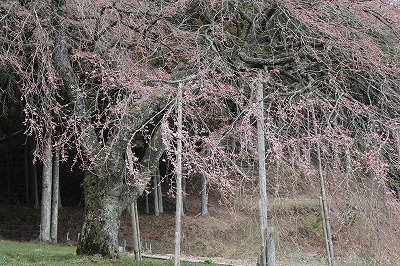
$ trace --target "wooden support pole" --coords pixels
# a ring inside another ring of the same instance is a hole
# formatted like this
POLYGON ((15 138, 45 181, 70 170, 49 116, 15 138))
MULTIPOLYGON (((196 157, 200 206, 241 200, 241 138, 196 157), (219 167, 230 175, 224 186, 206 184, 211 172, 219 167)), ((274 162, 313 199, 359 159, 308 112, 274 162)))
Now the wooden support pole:
POLYGON ((133 244, 134 250, 135 260, 141 260, 141 252, 140 237, 140 233, 138 217, 137 206, 137 201, 135 200, 130 206, 131 221, 133 236, 133 244))
POLYGON ((137 241, 138 243, 137 235, 136 220, 134 212, 134 207, 135 201, 132 203, 131 204, 129 208, 129 211, 131 219, 132 232, 133 240, 133 248, 135 259, 135 260, 139 260, 138 255, 138 250, 137 241))
POLYGON ((139 255, 139 260, 143 259, 142 258, 142 248, 141 237, 139 223, 139 218, 137 205, 137 201, 135 201, 134 208, 135 218, 136 222, 137 236, 137 240, 139 255))
POLYGON ((262 252, 261 253, 261 265, 266 265, 267 261, 265 249, 266 243, 265 233, 268 227, 267 218, 267 202, 266 179, 266 169, 265 146, 265 133, 264 108, 263 99, 264 101, 263 92, 263 85, 260 78, 259 83, 257 87, 257 95, 256 99, 258 108, 257 109, 257 145, 259 169, 259 178, 260 200, 259 206, 260 220, 260 236, 262 252))
MULTIPOLYGON (((322 163, 321 151, 319 141, 316 145, 317 159, 318 167, 318 171, 320 182, 321 196, 322 204, 322 208, 321 212, 322 218, 325 222, 324 230, 324 234, 326 234, 325 240, 328 244, 327 254, 328 258, 328 265, 331 266, 333 265, 333 246, 331 234, 330 224, 330 220, 326 194, 325 185, 325 178, 323 174, 322 163)), ((314 135, 318 135, 318 128, 317 128, 315 112, 314 107, 312 107, 312 116, 314 127, 314 135)))
POLYGON ((261 250, 261 254, 259 260, 259 266, 266 266, 267 260, 266 245, 266 241, 265 230, 262 228, 265 228, 264 221, 265 223, 265 220, 263 216, 265 215, 263 210, 261 200, 259 202, 259 213, 260 231, 260 238, 261 250))
POLYGON ((267 265, 270 266, 274 266, 276 265, 275 260, 276 262, 275 255, 275 237, 274 230, 272 227, 268 227, 266 240, 267 242, 266 247, 267 245, 267 265))
POLYGON ((182 201, 182 99, 183 83, 179 83, 178 87, 177 104, 178 119, 177 132, 177 153, 176 182, 177 191, 176 200, 176 217, 175 240, 175 247, 174 262, 174 266, 180 266, 180 245, 182 214, 182 205, 181 207, 182 201))
POLYGON ((159 216, 160 213, 159 208, 159 200, 157 184, 157 178, 155 175, 153 178, 153 192, 154 206, 154 210, 155 216, 159 216))
POLYGON ((156 178, 157 182, 158 201, 159 213, 163 213, 163 201, 162 190, 161 183, 160 172, 158 169, 156 178))
POLYGON ((334 255, 333 250, 333 244, 331 232, 330 218, 329 209, 327 205, 327 201, 323 199, 324 213, 326 221, 326 227, 327 235, 329 243, 330 262, 329 266, 333 266, 334 263, 333 262, 334 255))
POLYGON ((323 213, 324 213, 324 209, 322 196, 319 196, 320 208, 321 216, 322 220, 322 224, 324 236, 326 250, 327 258, 328 265, 330 266, 332 265, 331 261, 331 257, 329 243, 326 225, 325 216, 323 213))

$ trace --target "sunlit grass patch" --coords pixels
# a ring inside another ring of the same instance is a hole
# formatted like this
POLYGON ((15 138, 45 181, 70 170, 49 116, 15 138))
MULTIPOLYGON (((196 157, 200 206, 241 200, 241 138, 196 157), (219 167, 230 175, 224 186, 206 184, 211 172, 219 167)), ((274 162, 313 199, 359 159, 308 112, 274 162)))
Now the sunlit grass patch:
MULTIPOLYGON (((60 244, 43 244, 31 242, 20 242, 0 240, 0 265, 48 265, 52 266, 83 265, 119 265, 150 266, 173 265, 172 259, 167 261, 163 260, 148 259, 138 262, 133 259, 133 258, 123 254, 117 259, 107 260, 99 256, 79 256, 75 254, 76 248, 60 244)), ((181 262, 181 265, 186 266, 205 265, 202 263, 197 263, 181 262)))

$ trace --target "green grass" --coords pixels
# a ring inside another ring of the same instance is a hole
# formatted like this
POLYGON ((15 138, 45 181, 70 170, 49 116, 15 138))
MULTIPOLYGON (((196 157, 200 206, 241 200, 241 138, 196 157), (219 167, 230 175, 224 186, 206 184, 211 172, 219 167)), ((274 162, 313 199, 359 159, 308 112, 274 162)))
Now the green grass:
MULTIPOLYGON (((6 241, 0 240, 0 265, 44 265, 48 266, 87 265, 125 265, 150 266, 173 265, 173 260, 165 260, 145 259, 139 262, 133 260, 133 258, 126 255, 121 255, 118 259, 106 260, 98 256, 78 256, 75 252, 76 248, 58 244, 42 244, 31 242, 24 242, 6 241)), ((181 262, 181 266, 191 266, 208 265, 203 263, 195 263, 181 262)))
MULTIPOLYGON (((342 263, 344 264, 340 264, 340 266, 362 266, 375 265, 371 263, 371 264, 355 263, 342 263)), ((385 266, 397 266, 394 264, 382 264, 385 266)))

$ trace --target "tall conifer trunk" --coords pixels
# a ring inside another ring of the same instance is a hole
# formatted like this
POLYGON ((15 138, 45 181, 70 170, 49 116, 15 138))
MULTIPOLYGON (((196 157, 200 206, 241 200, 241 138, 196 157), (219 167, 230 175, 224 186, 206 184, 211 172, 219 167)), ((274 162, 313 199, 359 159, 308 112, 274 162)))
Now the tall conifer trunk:
POLYGON ((50 234, 51 212, 51 202, 52 180, 52 158, 51 147, 52 139, 51 141, 51 135, 46 138, 44 159, 43 164, 43 170, 42 191, 41 214, 40 234, 39 239, 43 242, 50 241, 50 234))
POLYGON ((55 243, 57 243, 58 220, 59 200, 59 177, 60 173, 59 169, 60 163, 60 151, 57 149, 53 158, 53 166, 52 187, 51 212, 51 218, 50 233, 51 241, 55 243))

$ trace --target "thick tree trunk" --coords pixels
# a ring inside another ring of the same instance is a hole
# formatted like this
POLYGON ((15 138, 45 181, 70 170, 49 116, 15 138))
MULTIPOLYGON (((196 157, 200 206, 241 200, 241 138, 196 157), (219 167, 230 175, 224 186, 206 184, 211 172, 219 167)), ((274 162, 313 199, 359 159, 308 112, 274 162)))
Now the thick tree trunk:
MULTIPOLYGON (((103 256, 103 257, 112 258, 116 257, 118 249, 117 244, 119 225, 119 220, 120 214, 113 204, 109 204, 107 198, 99 198, 97 204, 98 208, 90 208, 85 211, 85 222, 80 235, 78 243, 77 252, 78 255, 92 255, 99 254, 103 256)), ((94 205, 94 202, 90 203, 94 205)))
POLYGON ((85 195, 85 217, 84 222, 78 242, 77 249, 77 255, 92 255, 99 254, 107 258, 113 258, 117 257, 118 248, 117 244, 119 228, 119 219, 123 209, 126 209, 127 206, 122 206, 117 194, 118 194, 116 186, 111 186, 106 177, 96 177, 90 174, 85 177, 84 189, 85 195))
MULTIPOLYGON (((120 173, 112 174, 108 172, 102 172, 98 169, 97 175, 87 174, 84 179, 85 207, 85 219, 78 242, 77 250, 77 254, 84 255, 90 255, 99 254, 107 258, 113 258, 117 256, 117 244, 119 228, 119 219, 123 210, 127 208, 137 197, 143 193, 145 186, 130 187, 123 183, 124 179, 124 175, 120 173)), ((150 182, 150 173, 154 173, 158 167, 160 158, 164 152, 161 135, 161 131, 157 130, 151 141, 150 145, 153 149, 147 149, 141 162, 145 166, 141 171, 147 175, 141 180, 145 183, 150 182)))
MULTIPOLYGON (((69 47, 63 21, 66 17, 66 0, 53 0, 52 5, 56 14, 52 20, 52 25, 55 30, 53 56, 53 62, 74 108, 74 115, 79 120, 80 136, 78 145, 85 151, 85 157, 91 161, 91 169, 96 175, 87 175, 84 180, 85 202, 85 220, 78 243, 77 253, 87 255, 100 254, 105 257, 117 257, 117 239, 119 227, 119 218, 122 212, 143 192, 145 185, 132 187, 125 183, 124 169, 126 165, 125 158, 129 137, 150 120, 154 113, 165 107, 169 99, 159 92, 147 95, 136 101, 128 113, 123 115, 121 123, 130 124, 130 130, 121 130, 104 145, 111 148, 110 155, 106 158, 93 126, 90 113, 87 109, 84 91, 70 63, 69 47)), ((164 149, 160 130, 157 130, 151 140, 151 148, 147 149, 141 162, 142 166, 140 180, 142 184, 147 184, 151 173, 155 172, 159 165, 159 160, 163 153, 164 149)), ((131 101, 129 97, 125 100, 131 101)))
POLYGON ((86 207, 85 212, 85 221, 78 241, 77 252, 78 255, 93 255, 98 254, 108 258, 115 258, 117 255, 118 248, 117 244, 119 228, 119 218, 121 213, 118 207, 107 197, 98 197, 97 200, 91 200, 90 204, 97 207, 86 207))

